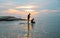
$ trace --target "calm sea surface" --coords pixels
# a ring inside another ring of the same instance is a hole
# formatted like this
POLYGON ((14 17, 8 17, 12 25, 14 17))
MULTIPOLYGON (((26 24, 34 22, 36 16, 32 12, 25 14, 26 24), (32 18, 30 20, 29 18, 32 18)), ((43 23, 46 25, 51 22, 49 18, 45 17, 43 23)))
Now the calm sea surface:
MULTIPOLYGON (((60 13, 41 13, 37 15, 35 15, 35 19, 36 23, 34 24, 29 24, 30 28, 29 34, 29 38, 60 38, 60 13), (32 26, 33 26, 33 27, 32 28, 32 26)), ((27 21, 0 21, 0 38, 27 38, 28 32, 28 30, 27 25, 28 27, 27 21)))

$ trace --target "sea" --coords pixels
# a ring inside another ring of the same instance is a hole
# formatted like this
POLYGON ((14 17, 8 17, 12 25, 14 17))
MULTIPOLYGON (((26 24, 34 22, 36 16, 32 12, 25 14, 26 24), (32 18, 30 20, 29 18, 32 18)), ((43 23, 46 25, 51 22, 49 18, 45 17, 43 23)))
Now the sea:
POLYGON ((57 13, 55 12, 53 13, 40 13, 35 15, 34 17, 35 23, 34 24, 30 23, 28 25, 27 21, 20 21, 22 20, 18 21, 0 21, 0 38, 60 38, 60 13, 58 11, 57 13), (28 28, 29 25, 29 30, 28 28))

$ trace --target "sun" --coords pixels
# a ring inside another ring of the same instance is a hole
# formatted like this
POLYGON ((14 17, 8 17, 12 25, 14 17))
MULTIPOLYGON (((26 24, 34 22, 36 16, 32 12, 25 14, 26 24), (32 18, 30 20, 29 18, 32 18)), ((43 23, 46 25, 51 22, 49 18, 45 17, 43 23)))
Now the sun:
POLYGON ((28 5, 24 6, 17 6, 16 9, 22 9, 21 12, 22 10, 23 14, 26 14, 24 15, 31 13, 29 14, 33 15, 37 14, 37 11, 33 8, 37 8, 37 6, 33 5, 28 5))
POLYGON ((25 13, 29 14, 29 12, 32 16, 33 15, 37 14, 37 11, 36 10, 28 9, 23 11, 25 11, 25 13))
POLYGON ((27 9, 29 10, 23 10, 26 12, 32 12, 36 10, 27 9))

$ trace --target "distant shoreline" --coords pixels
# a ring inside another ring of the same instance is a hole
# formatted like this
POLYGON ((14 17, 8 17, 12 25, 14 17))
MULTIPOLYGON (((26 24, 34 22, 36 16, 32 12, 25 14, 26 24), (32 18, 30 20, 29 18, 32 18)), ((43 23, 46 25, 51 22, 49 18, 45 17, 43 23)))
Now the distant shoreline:
POLYGON ((13 16, 2 16, 1 18, 0 16, 0 21, 17 21, 21 20, 22 21, 26 21, 28 19, 17 18, 13 16))

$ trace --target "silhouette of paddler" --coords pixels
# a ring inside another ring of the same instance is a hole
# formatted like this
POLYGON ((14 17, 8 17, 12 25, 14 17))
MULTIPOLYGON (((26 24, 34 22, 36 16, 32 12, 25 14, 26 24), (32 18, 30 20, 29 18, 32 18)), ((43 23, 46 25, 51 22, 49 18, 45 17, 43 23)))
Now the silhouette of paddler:
POLYGON ((29 12, 28 16, 27 20, 28 18, 28 22, 30 20, 30 16, 31 14, 29 12))

